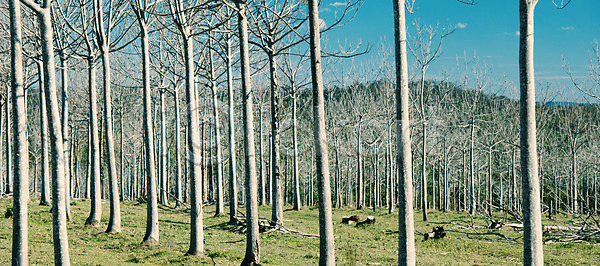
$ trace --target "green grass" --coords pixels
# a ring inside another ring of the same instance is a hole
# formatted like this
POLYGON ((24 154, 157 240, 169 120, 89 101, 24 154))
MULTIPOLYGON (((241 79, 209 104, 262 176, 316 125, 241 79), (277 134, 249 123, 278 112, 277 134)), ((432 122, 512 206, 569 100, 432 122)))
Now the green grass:
MULTIPOLYGON (((244 255, 245 245, 245 234, 230 231, 231 227, 224 224, 229 220, 227 216, 214 217, 214 207, 205 208, 205 257, 183 256, 188 247, 189 229, 188 223, 189 217, 186 212, 165 207, 159 208, 160 234, 160 245, 145 247, 140 245, 145 229, 145 219, 146 207, 145 203, 127 202, 121 205, 123 230, 121 234, 111 235, 103 233, 108 220, 108 202, 103 203, 102 228, 91 228, 83 226, 89 210, 89 200, 76 200, 72 207, 73 220, 68 225, 69 243, 71 262, 75 265, 178 264, 202 264, 239 265, 244 255)), ((430 222, 421 222, 421 212, 415 213, 417 259, 418 263, 427 265, 452 264, 477 265, 494 264, 521 264, 522 250, 522 232, 505 229, 497 231, 517 241, 507 241, 495 235, 476 236, 473 229, 460 228, 470 217, 463 213, 446 213, 430 211, 430 222), (423 241, 422 234, 441 224, 446 228, 448 235, 445 239, 423 241), (457 224, 446 224, 451 220, 457 224)), ((388 265, 397 263, 397 233, 385 234, 384 230, 397 230, 397 214, 389 214, 384 210, 356 210, 347 208, 333 210, 335 234, 336 258, 339 265, 360 265, 375 264, 388 265), (375 216, 378 223, 361 227, 341 224, 341 217, 358 213, 362 220, 369 215, 375 216)), ((282 233, 261 234, 261 262, 266 265, 309 265, 318 263, 319 243, 318 239, 282 233)), ((30 264, 53 264, 51 212, 48 206, 39 206, 33 198, 29 208, 29 230, 30 264)), ((554 243, 544 245, 546 263, 559 265, 570 264, 600 264, 600 245, 587 243, 554 243)), ((284 211, 284 222, 286 227, 311 234, 318 234, 318 210, 314 207, 304 207, 302 211, 297 212, 289 210, 284 211)), ((0 201, 0 265, 10 264, 12 220, 3 217, 6 209, 12 205, 12 200, 4 199, 0 201)), ((544 224, 561 223, 577 219, 562 216, 556 221, 545 221, 544 224)), ((270 207, 260 207, 261 217, 270 217, 270 207)), ((485 219, 473 218, 474 225, 485 225, 485 219)), ((478 227, 477 231, 482 233, 489 231, 478 227)))

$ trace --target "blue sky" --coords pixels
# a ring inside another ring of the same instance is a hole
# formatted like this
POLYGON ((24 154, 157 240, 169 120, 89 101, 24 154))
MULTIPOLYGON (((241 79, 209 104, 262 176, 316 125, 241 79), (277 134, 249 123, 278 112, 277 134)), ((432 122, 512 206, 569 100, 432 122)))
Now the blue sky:
MULTIPOLYGON (((456 57, 466 55, 471 58, 476 54, 480 64, 488 65, 489 77, 496 82, 502 82, 505 73, 508 81, 514 85, 518 84, 518 47, 519 37, 518 0, 478 0, 476 5, 472 6, 463 4, 455 0, 416 0, 413 14, 407 13, 407 23, 409 34, 415 30, 413 24, 417 19, 421 25, 443 25, 457 28, 455 32, 444 39, 442 56, 433 63, 428 72, 432 77, 439 77, 444 70, 457 79, 457 68, 456 57)), ((600 40, 600 0, 574 0, 565 8, 559 11, 550 0, 540 0, 536 7, 535 16, 535 66, 537 82, 549 84, 556 90, 560 90, 562 95, 573 100, 580 98, 580 93, 575 92, 562 66, 562 57, 566 58, 575 76, 582 78, 586 76, 590 58, 590 53, 593 43, 600 40)), ((343 44, 346 40, 350 43, 369 43, 372 48, 371 53, 353 61, 359 64, 373 59, 384 38, 386 46, 393 47, 393 12, 391 0, 365 0, 354 20, 344 27, 323 34, 330 51, 338 46, 338 42, 343 44)), ((331 17, 338 1, 332 0, 325 0, 321 7, 321 16, 327 22, 331 17)), ((515 96, 513 91, 503 93, 515 96)))

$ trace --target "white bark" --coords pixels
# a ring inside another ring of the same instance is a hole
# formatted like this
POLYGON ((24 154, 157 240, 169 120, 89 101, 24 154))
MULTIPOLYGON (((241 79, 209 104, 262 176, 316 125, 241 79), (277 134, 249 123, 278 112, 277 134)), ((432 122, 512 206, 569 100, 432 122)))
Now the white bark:
POLYGON ((246 10, 246 2, 243 0, 236 0, 236 5, 238 9, 238 34, 240 42, 240 57, 243 106, 243 112, 245 159, 246 171, 245 176, 246 182, 245 186, 246 192, 246 252, 242 265, 256 265, 260 264, 260 240, 259 236, 257 186, 255 141, 254 136, 253 97, 250 62, 249 58, 248 37, 248 26, 246 10))
POLYGON ((97 75, 95 63, 93 58, 88 58, 88 77, 89 95, 90 111, 89 115, 90 133, 89 153, 91 154, 90 162, 91 162, 89 174, 90 177, 88 182, 90 190, 91 206, 90 214, 85 223, 87 225, 95 227, 100 226, 100 222, 102 211, 101 204, 100 167, 100 155, 98 127, 98 122, 97 118, 98 114, 97 107, 97 102, 96 77, 97 75))
POLYGON ((228 33, 226 37, 226 63, 228 96, 229 116, 229 162, 230 168, 229 177, 230 223, 237 223, 238 188, 237 183, 237 169, 236 165, 237 161, 236 156, 235 125, 234 102, 233 77, 232 70, 232 61, 233 59, 231 53, 231 38, 228 33))
POLYGON ((335 258, 334 237, 332 217, 332 208, 328 149, 325 120, 323 81, 321 63, 321 54, 320 33, 319 29, 321 24, 319 17, 318 4, 318 0, 309 0, 308 4, 310 39, 311 69, 313 97, 314 133, 317 177, 318 185, 319 224, 320 246, 320 254, 319 265, 335 265, 335 258))
MULTIPOLYGON (((18 0, 9 0, 10 25, 11 43, 11 96, 13 103, 13 108, 14 154, 6 154, 8 161, 13 160, 14 164, 13 222, 12 245, 12 265, 28 265, 28 210, 27 206, 29 199, 29 179, 28 172, 29 170, 27 130, 27 111, 25 107, 22 46, 21 17, 20 4, 18 0)), ((9 95, 7 95, 7 105, 9 95)))
POLYGON ((524 265, 543 265, 543 246, 541 216, 541 209, 539 179, 538 174, 538 161, 536 143, 535 94, 534 57, 533 59, 534 43, 534 10, 537 0, 520 0, 520 44, 519 63, 521 98, 520 101, 520 135, 521 157, 522 189, 523 216, 524 230, 524 265))
POLYGON ((413 182, 410 133, 409 106, 408 69, 406 43, 405 0, 393 0, 394 8, 395 42, 396 82, 396 121, 397 135, 396 149, 397 153, 396 160, 398 175, 398 183, 399 191, 398 196, 399 206, 398 210, 399 216, 399 238, 398 261, 399 265, 415 265, 416 261, 416 256, 414 238, 413 186, 413 182))
POLYGON ((159 243, 159 225, 158 218, 157 191, 155 162, 154 137, 152 119, 152 102, 151 97, 152 89, 150 85, 150 58, 148 28, 147 28, 145 11, 138 8, 136 14, 140 27, 141 32, 142 64, 143 88, 143 125, 145 138, 144 142, 145 150, 146 183, 147 211, 146 232, 142 242, 143 245, 154 245, 159 243))

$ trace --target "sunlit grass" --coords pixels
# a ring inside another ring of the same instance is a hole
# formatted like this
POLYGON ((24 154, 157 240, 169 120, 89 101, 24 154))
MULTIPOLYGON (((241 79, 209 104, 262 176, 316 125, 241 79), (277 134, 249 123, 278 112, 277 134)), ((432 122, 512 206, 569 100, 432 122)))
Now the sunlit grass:
MULTIPOLYGON (((71 261, 74 265, 174 264, 198 264, 239 265, 243 259, 245 248, 245 234, 229 231, 233 228, 226 224, 230 219, 226 216, 214 217, 214 207, 205 208, 204 222, 205 228, 205 257, 183 256, 187 250, 189 234, 188 213, 168 207, 159 208, 160 234, 160 244, 152 247, 140 246, 145 230, 146 203, 128 202, 121 204, 123 230, 122 234, 110 235, 103 232, 107 223, 109 206, 106 201, 103 205, 102 228, 91 228, 83 226, 89 210, 89 200, 75 200, 72 206, 73 219, 68 226, 71 261)), ((463 264, 468 265, 499 264, 521 264, 522 251, 521 232, 508 229, 497 231, 517 241, 507 241, 500 237, 492 235, 476 236, 473 229, 462 229, 459 225, 466 225, 461 221, 472 222, 468 214, 460 213, 430 211, 430 222, 422 222, 420 212, 415 213, 417 260, 419 264, 463 264), (445 239, 423 241, 423 233, 431 231, 434 226, 444 226, 449 233, 445 239), (446 224, 453 219, 457 224, 446 224)), ((387 214, 386 209, 356 211, 352 207, 333 210, 335 235, 336 258, 339 265, 365 265, 370 263, 388 265, 397 263, 397 233, 383 233, 387 230, 397 231, 397 214, 387 214), (358 226, 341 224, 341 217, 357 213, 363 220, 369 215, 375 216, 378 222, 374 225, 358 226)), ((319 247, 318 239, 283 233, 261 234, 261 263, 271 265, 313 265, 318 263, 319 247)), ((52 231, 50 206, 39 206, 33 198, 29 210, 29 232, 30 264, 53 264, 52 231)), ((587 243, 556 243, 545 245, 545 261, 550 264, 600 264, 600 246, 587 243)), ((286 227, 310 234, 318 234, 318 211, 316 207, 304 207, 299 213, 287 207, 284 213, 284 222, 286 227)), ((12 220, 3 217, 4 212, 13 202, 4 198, 0 203, 0 265, 10 264, 12 220)), ((260 217, 270 218, 270 207, 260 207, 260 217)), ((473 217, 474 225, 485 226, 485 220, 479 217, 473 217)), ((573 218, 561 216, 560 220, 564 222, 573 218)), ((476 228, 477 232, 488 232, 483 228, 476 228)), ((503 214, 498 214, 496 218, 502 218, 503 214)), ((547 225, 556 221, 545 221, 547 225)))

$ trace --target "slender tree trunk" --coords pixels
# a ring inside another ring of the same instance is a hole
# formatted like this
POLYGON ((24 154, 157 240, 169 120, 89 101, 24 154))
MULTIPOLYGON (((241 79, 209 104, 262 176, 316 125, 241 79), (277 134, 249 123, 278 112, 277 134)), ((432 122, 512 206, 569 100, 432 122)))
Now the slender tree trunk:
POLYGON ((183 203, 182 194, 182 186, 181 153, 181 139, 180 141, 181 129, 180 111, 179 100, 179 89, 175 88, 174 92, 175 108, 175 128, 176 164, 176 208, 181 208, 183 203))
POLYGON ((408 69, 406 43, 405 4, 405 0, 393 0, 394 8, 395 49, 396 75, 396 113, 397 141, 396 146, 397 155, 396 160, 399 177, 398 180, 399 192, 398 196, 399 204, 399 237, 398 260, 399 264, 404 265, 414 265, 416 261, 414 238, 413 188, 413 183, 410 133, 409 106, 408 69))
POLYGON ((470 127, 470 141, 469 164, 470 162, 469 171, 470 171, 469 178, 469 183, 470 187, 469 191, 470 197, 470 203, 469 214, 474 215, 477 209, 476 190, 475 182, 476 183, 474 159, 474 143, 475 131, 474 120, 475 119, 471 118, 470 127))
POLYGON ((53 216, 53 235, 55 262, 56 265, 70 265, 69 257, 66 222, 64 157, 63 142, 56 85, 56 76, 54 55, 53 36, 51 16, 51 11, 50 7, 44 7, 42 11, 38 15, 40 22, 40 30, 42 38, 42 54, 44 74, 45 91, 48 115, 52 168, 52 194, 53 206, 52 210, 53 216))
POLYGON ((214 120, 215 147, 216 181, 216 193, 217 191, 216 210, 215 214, 216 216, 224 214, 224 184, 222 166, 221 144, 220 143, 221 137, 219 128, 220 126, 219 114, 218 95, 216 80, 214 70, 214 64, 212 52, 209 52, 210 73, 210 79, 212 95, 212 99, 214 120))
POLYGON ((318 183, 320 248, 320 265, 335 265, 335 259, 334 236, 332 218, 332 211, 330 177, 327 139, 325 121, 323 82, 321 64, 320 23, 317 0, 309 0, 308 4, 310 37, 311 68, 313 92, 314 135, 315 144, 316 174, 318 183))
POLYGON ((246 3, 242 0, 236 0, 236 5, 238 9, 238 31, 240 43, 240 55, 243 109, 245 158, 246 198, 246 215, 247 219, 246 234, 246 252, 242 265, 258 265, 260 262, 260 244, 258 218, 257 185, 255 149, 254 145, 253 94, 252 96, 251 81, 248 42, 248 30, 246 8, 246 3))
MULTIPOLYGON (((11 194, 13 188, 12 184, 13 172, 13 161, 9 154, 12 154, 11 145, 12 142, 11 137, 11 98, 7 95, 11 95, 11 89, 12 89, 9 85, 7 88, 7 94, 5 106, 6 126, 6 134, 5 138, 6 142, 6 174, 4 182, 4 190, 5 194, 11 194)), ((38 68, 42 67, 38 64, 38 68)), ((39 72, 43 74, 43 71, 39 72)))
POLYGON ((143 124, 145 140, 144 139, 145 153, 145 159, 146 188, 145 190, 147 198, 147 211, 146 232, 142 242, 143 245, 154 245, 159 243, 159 230, 156 182, 155 158, 153 125, 152 120, 152 101, 151 97, 152 89, 150 85, 150 62, 149 39, 146 22, 144 17, 138 17, 138 21, 140 25, 141 33, 142 63, 143 89, 143 124))
POLYGON ((282 179, 280 163, 280 149, 279 126, 279 97, 276 73, 277 69, 277 63, 275 55, 268 53, 270 79, 271 101, 271 141, 272 146, 271 170, 272 203, 273 201, 272 210, 272 223, 283 225, 283 202, 282 179))
POLYGON ((487 206, 488 212, 491 216, 492 212, 492 207, 493 197, 492 193, 493 189, 492 172, 492 147, 489 147, 488 154, 488 172, 487 177, 488 175, 487 186, 487 194, 486 192, 487 200, 487 206))
POLYGON ((259 158, 260 180, 259 184, 260 188, 259 195, 259 205, 263 205, 267 204, 266 197, 267 196, 266 189, 266 178, 265 163, 263 157, 264 156, 263 149, 263 121, 262 106, 259 106, 259 143, 259 158))
POLYGON ((88 182, 90 193, 89 193, 91 200, 91 208, 89 217, 87 219, 85 224, 94 227, 99 227, 102 211, 101 205, 100 164, 100 153, 98 129, 98 122, 97 118, 98 114, 97 105, 97 92, 96 88, 97 84, 97 79, 96 68, 93 56, 88 59, 88 78, 90 111, 89 115, 90 133, 89 154, 90 152, 90 169, 89 173, 90 177, 88 182))
POLYGON ((109 223, 106 232, 109 233, 117 233, 121 232, 121 227, 120 206, 118 180, 116 170, 116 162, 114 144, 113 127, 111 89, 111 74, 108 48, 107 46, 103 48, 102 55, 104 78, 103 77, 104 96, 105 128, 105 133, 107 149, 107 160, 109 176, 110 213, 109 223))
MULTIPOLYGON (((229 118, 229 156, 230 166, 229 177, 230 223, 237 223, 238 188, 237 181, 237 169, 236 165, 237 161, 236 156, 235 125, 234 102, 233 77, 232 70, 231 39, 231 38, 228 34, 226 37, 226 66, 227 76, 228 98, 228 104, 229 108, 228 112, 229 118)), ((254 148, 254 144, 252 141, 252 145, 254 148)))
MULTIPOLYGON (((126 199, 127 192, 126 194, 126 188, 127 188, 125 180, 126 175, 124 175, 125 162, 124 137, 124 109, 123 102, 121 99, 120 118, 119 124, 120 128, 120 178, 121 182, 120 183, 120 191, 121 199, 124 201, 131 198, 127 197, 126 199)), ((131 178, 127 178, 130 179, 127 181, 131 182, 131 178)), ((127 176, 131 177, 129 174, 127 176)))
POLYGON ((62 51, 60 51, 59 55, 61 67, 61 77, 62 99, 62 126, 64 154, 64 169, 65 173, 64 177, 65 183, 65 203, 66 217, 67 221, 71 221, 71 210, 70 206, 71 192, 71 184, 70 180, 71 176, 70 171, 70 161, 69 124, 68 125, 69 117, 69 109, 68 86, 67 66, 66 57, 62 51))
POLYGON ((578 213, 579 207, 579 195, 578 197, 579 178, 577 168, 577 155, 575 149, 576 142, 572 144, 571 157, 571 167, 572 179, 571 184, 572 182, 571 191, 572 191, 571 196, 572 194, 571 200, 572 204, 571 206, 572 210, 574 213, 578 213))
POLYGON ((91 151, 92 145, 92 136, 91 138, 92 134, 90 127, 91 122, 89 120, 88 123, 88 147, 87 158, 86 174, 85 185, 85 198, 90 199, 90 189, 91 191, 90 185, 90 181, 92 173, 92 149, 91 151))
POLYGON ((427 154, 426 156, 427 150, 426 142, 427 138, 427 122, 424 121, 422 125, 423 140, 422 145, 422 161, 421 174, 422 178, 421 189, 421 201, 423 212, 423 221, 427 221, 428 219, 427 211, 428 207, 428 203, 427 196, 428 192, 427 171, 427 154))
MULTIPOLYGON (((23 69, 22 40, 20 2, 17 0, 9 0, 10 25, 11 43, 11 75, 10 94, 13 104, 13 128, 14 134, 13 138, 15 146, 13 154, 6 153, 7 161, 14 161, 14 171, 13 218, 12 249, 12 265, 28 265, 28 212, 29 190, 29 162, 27 132, 27 111, 25 105, 25 97, 23 69)), ((7 93, 6 100, 7 107, 9 95, 7 93)))
MULTIPOLYGON (((294 199, 293 210, 300 210, 301 206, 300 197, 300 191, 298 161, 299 161, 298 150, 298 146, 297 123, 297 115, 296 117, 297 109, 297 105, 296 92, 293 83, 292 86, 292 120, 293 142, 293 171, 294 193, 294 199)), ((336 188, 336 192, 338 191, 336 188)))
POLYGON ((534 57, 533 59, 534 41, 534 10, 537 0, 520 0, 520 43, 519 64, 521 96, 520 107, 520 135, 523 209, 524 239, 524 265, 543 265, 543 255, 540 192, 537 160, 536 137, 535 100, 534 57))
POLYGON ((361 131, 362 121, 359 121, 358 125, 357 138, 357 209, 362 209, 364 205, 365 201, 364 188, 363 169, 362 154, 361 147, 362 149, 361 136, 361 131))
MULTIPOLYGON (((195 87, 193 43, 192 37, 184 36, 184 52, 187 104, 188 136, 187 134, 188 144, 188 153, 190 165, 190 181, 189 194, 191 208, 190 211, 190 245, 187 254, 192 255, 204 255, 204 240, 203 227, 202 204, 201 161, 200 150, 201 146, 198 110, 198 99, 195 87)), ((189 27, 184 29, 189 33, 189 27)))
POLYGON ((161 89, 160 92, 160 151, 160 189, 159 196, 160 204, 167 206, 168 205, 167 184, 168 180, 167 161, 167 141, 166 118, 165 95, 164 89, 161 89))
MULTIPOLYGON (((39 60, 37 63, 39 76, 39 83, 40 95, 39 93, 40 101, 40 110, 41 152, 41 162, 41 180, 42 178, 40 205, 50 205, 50 185, 49 162, 49 152, 47 130, 47 117, 44 82, 44 77, 42 64, 39 60)), ((7 168, 11 165, 7 163, 7 168)), ((9 145, 8 141, 6 145, 9 145)), ((10 159, 9 157, 6 158, 10 159)))

